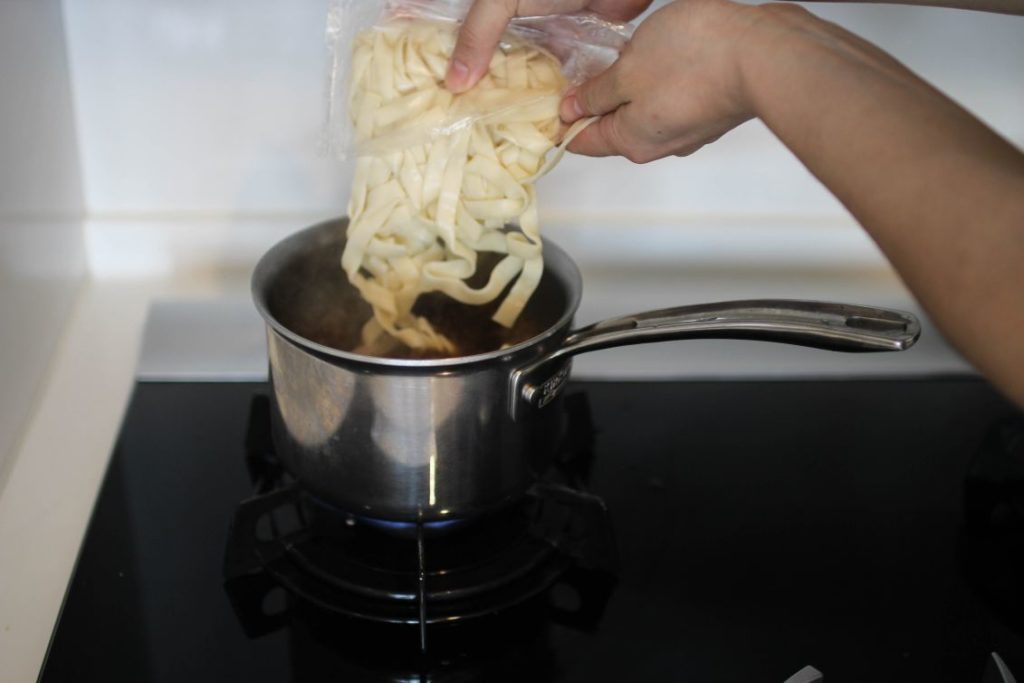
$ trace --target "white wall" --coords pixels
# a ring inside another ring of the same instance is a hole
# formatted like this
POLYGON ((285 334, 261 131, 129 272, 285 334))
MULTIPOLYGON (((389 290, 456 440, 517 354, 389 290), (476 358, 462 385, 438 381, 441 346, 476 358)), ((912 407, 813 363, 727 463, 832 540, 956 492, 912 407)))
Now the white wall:
POLYGON ((318 157, 325 64, 324 23, 327 1, 219 0, 204 2, 181 0, 66 0, 65 6, 76 107, 81 144, 87 206, 92 214, 308 212, 325 206, 340 207, 343 184, 336 165, 318 157))
MULTIPOLYGON (((65 0, 78 126, 81 134, 87 206, 101 216, 164 213, 335 213, 343 206, 346 194, 344 170, 317 156, 323 113, 325 0, 212 0, 65 0)), ((796 216, 838 215, 842 209, 758 123, 749 123, 691 158, 636 167, 622 160, 571 159, 542 185, 543 211, 561 220, 674 221, 682 217, 730 214, 796 216)), ((1020 144, 1024 143, 1024 18, 937 9, 860 5, 816 6, 812 9, 877 42, 1020 144)))
POLYGON ((58 0, 5 0, 0 3, 0 485, 2 489, 10 457, 34 408, 48 365, 84 273, 84 253, 81 229, 82 200, 60 4, 58 0))

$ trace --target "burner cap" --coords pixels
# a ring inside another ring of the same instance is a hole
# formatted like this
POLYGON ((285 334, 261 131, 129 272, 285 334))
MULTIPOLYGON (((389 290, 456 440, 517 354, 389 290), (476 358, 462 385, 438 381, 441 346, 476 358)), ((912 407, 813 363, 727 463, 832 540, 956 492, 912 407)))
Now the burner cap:
POLYGON ((572 563, 572 559, 532 531, 532 519, 539 503, 531 499, 522 505, 458 526, 445 534, 428 538, 424 556, 426 615, 420 615, 418 541, 379 529, 379 520, 370 523, 323 507, 298 490, 286 489, 244 502, 236 515, 234 537, 248 537, 247 526, 256 537, 248 568, 231 567, 232 559, 240 556, 229 548, 227 576, 245 574, 258 567, 294 595, 328 611, 387 623, 444 623, 494 613, 524 601, 550 587, 572 563), (269 538, 259 539, 256 528, 269 527, 269 538))

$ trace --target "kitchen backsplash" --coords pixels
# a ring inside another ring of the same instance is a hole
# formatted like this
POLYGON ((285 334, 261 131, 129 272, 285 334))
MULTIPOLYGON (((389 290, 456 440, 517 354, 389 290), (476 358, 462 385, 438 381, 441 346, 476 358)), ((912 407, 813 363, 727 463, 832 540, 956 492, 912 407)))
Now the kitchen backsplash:
MULTIPOLYGON (((64 0, 76 119, 82 155, 86 203, 91 215, 118 217, 203 214, 336 213, 343 208, 347 193, 345 168, 317 153, 323 118, 325 0, 217 0, 198 2, 182 0, 64 0)), ((837 216, 843 209, 761 124, 752 121, 689 158, 666 160, 639 167, 620 159, 569 158, 541 185, 542 208, 548 218, 571 222, 655 220, 666 224, 696 216, 837 216)), ((1024 18, 946 10, 895 6, 814 4, 811 9, 883 46, 1019 145, 1024 143, 1024 18)))

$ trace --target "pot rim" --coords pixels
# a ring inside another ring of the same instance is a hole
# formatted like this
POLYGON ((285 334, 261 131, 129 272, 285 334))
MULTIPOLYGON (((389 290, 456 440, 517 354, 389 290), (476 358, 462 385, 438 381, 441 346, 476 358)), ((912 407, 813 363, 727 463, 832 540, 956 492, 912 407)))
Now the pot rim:
POLYGON ((337 360, 374 366, 407 369, 449 369, 503 359, 539 345, 570 325, 579 305, 582 295, 582 279, 578 267, 565 251, 548 239, 542 237, 545 273, 551 268, 565 279, 568 303, 561 316, 540 333, 512 346, 479 354, 436 359, 403 359, 369 356, 341 350, 315 342, 287 328, 267 309, 265 292, 278 255, 289 246, 313 239, 318 233, 332 229, 342 230, 347 222, 347 217, 320 222, 298 231, 275 243, 257 262, 251 278, 251 293, 257 310, 267 324, 280 335, 300 347, 337 360))

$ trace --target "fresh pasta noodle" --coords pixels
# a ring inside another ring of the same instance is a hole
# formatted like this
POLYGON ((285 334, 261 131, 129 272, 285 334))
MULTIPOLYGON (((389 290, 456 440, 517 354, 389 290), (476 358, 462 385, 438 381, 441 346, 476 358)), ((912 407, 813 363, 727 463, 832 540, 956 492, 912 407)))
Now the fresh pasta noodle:
POLYGON ((543 49, 509 38, 492 60, 488 72, 472 90, 456 96, 444 87, 444 77, 455 38, 453 26, 425 21, 398 21, 360 33, 355 41, 348 106, 359 148, 348 211, 350 221, 341 265, 348 278, 373 309, 373 317, 364 325, 360 352, 382 356, 399 341, 411 349, 455 354, 455 345, 424 318, 413 314, 413 306, 422 293, 438 292, 465 304, 480 305, 494 301, 511 285, 491 319, 503 326, 512 327, 538 284, 544 271, 533 182, 556 163, 569 140, 590 121, 571 127, 558 151, 545 161, 559 134, 558 106, 566 84, 557 59, 543 49), (474 289, 465 281, 476 273, 479 252, 493 252, 502 256, 483 285, 474 289))

